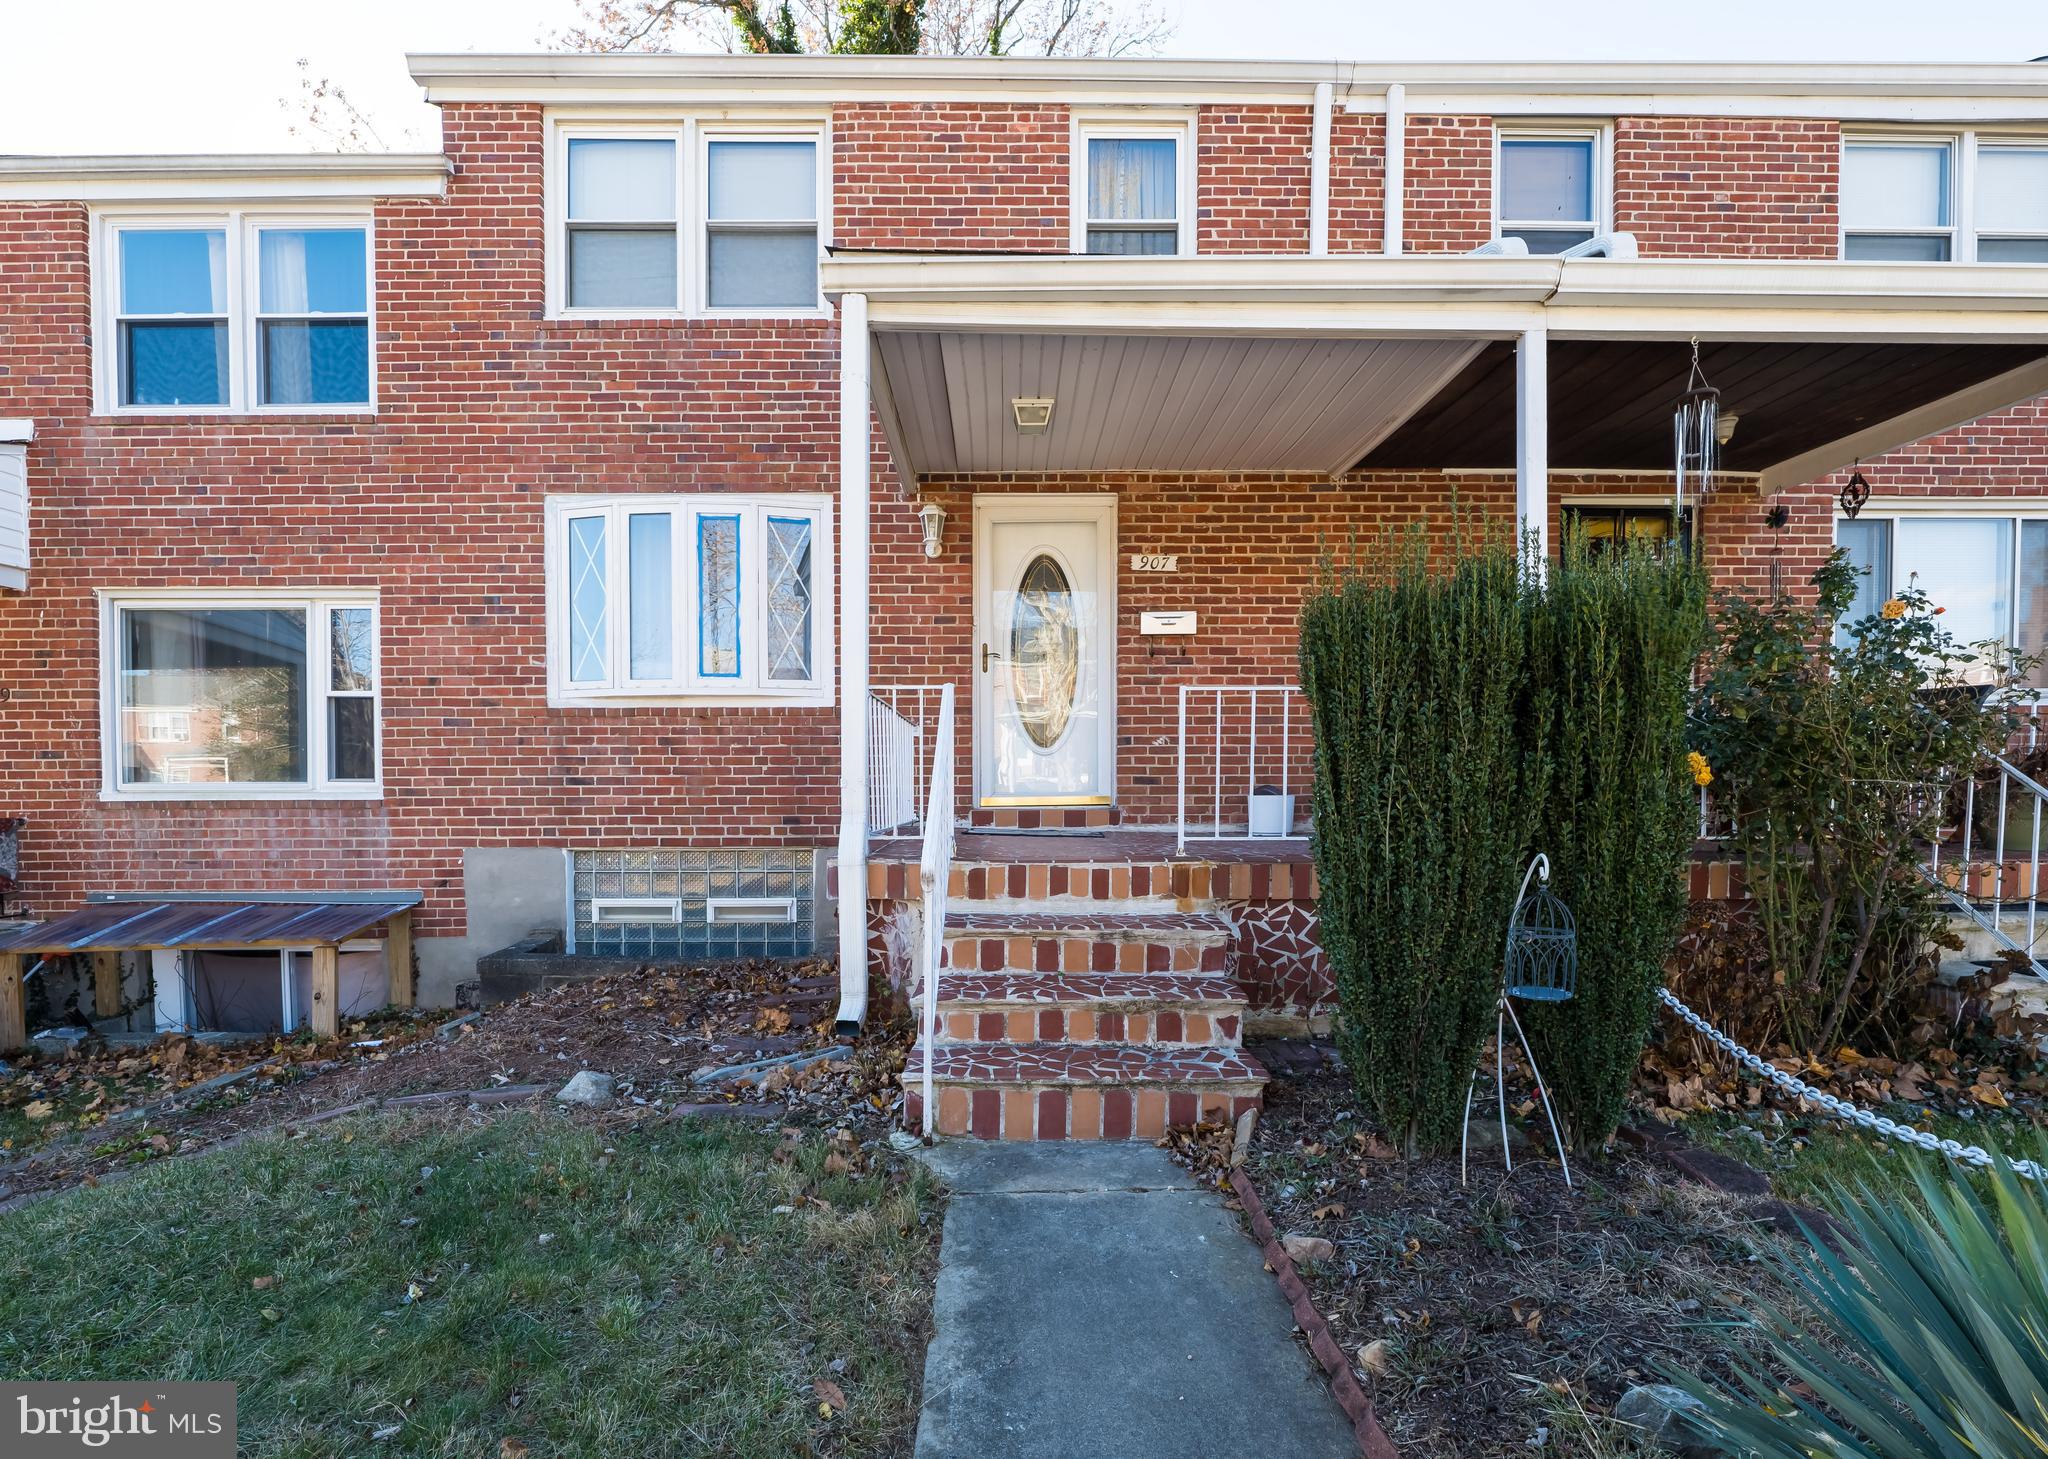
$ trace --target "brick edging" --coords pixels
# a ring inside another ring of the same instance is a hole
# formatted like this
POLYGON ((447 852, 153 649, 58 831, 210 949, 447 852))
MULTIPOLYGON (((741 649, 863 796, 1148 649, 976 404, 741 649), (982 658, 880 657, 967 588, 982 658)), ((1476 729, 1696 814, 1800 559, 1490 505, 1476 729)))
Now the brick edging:
POLYGON ((1398 1459, 1397 1451, 1378 1424, 1372 1402, 1359 1385, 1327 1321, 1316 1308, 1290 1257, 1279 1244, 1272 1223, 1254 1186, 1241 1168, 1232 1169, 1229 1180, 1251 1223, 1253 1234, 1284 1296, 1289 1301, 1296 1323, 1308 1337, 1310 1350, 1327 1374, 1331 1393, 1351 1423, 1360 1452, 1368 1459, 1398 1459))

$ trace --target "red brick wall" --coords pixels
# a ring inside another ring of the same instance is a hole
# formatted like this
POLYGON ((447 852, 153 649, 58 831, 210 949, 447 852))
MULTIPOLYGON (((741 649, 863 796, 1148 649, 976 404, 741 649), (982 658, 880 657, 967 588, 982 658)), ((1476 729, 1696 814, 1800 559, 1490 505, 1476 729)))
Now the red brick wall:
POLYGON ((1304 106, 1202 107, 1197 120, 1197 251, 1212 254, 1237 253, 1307 252, 1309 240, 1310 151, 1312 140, 1312 110, 1304 106))
POLYGON ((1340 107, 1333 112, 1331 130, 1330 186, 1330 245, 1332 252, 1379 251, 1384 243, 1385 190, 1384 157, 1385 117, 1375 115, 1346 113, 1340 107))
POLYGON ((1837 257, 1840 128, 1834 121, 1622 117, 1614 127, 1614 227, 1634 233, 1645 256, 1829 258, 1837 257))
POLYGON ((896 102, 841 106, 834 110, 832 140, 837 246, 852 249, 933 249, 1004 252, 1068 252, 1070 240, 1071 151, 1068 107, 896 102))
POLYGON ((1492 234, 1493 122, 1486 116, 1409 116, 1405 134, 1404 249, 1422 253, 1463 253, 1488 241, 1492 234))
POLYGON ((836 713, 829 709, 549 709, 545 701, 542 503, 548 492, 836 489, 836 330, 828 322, 598 324, 542 316, 541 126, 537 107, 473 105, 446 109, 446 144, 459 169, 445 202, 401 202, 377 208, 379 404, 377 417, 91 419, 86 230, 80 207, 0 207, 0 413, 37 419, 28 468, 35 507, 30 592, 0 601, 0 802, 26 817, 23 883, 44 910, 102 888, 407 887, 427 892, 419 930, 428 936, 462 932, 461 847, 831 842, 836 824, 836 713), (378 587, 382 602, 384 799, 370 803, 130 804, 100 802, 96 588, 217 585, 378 587))

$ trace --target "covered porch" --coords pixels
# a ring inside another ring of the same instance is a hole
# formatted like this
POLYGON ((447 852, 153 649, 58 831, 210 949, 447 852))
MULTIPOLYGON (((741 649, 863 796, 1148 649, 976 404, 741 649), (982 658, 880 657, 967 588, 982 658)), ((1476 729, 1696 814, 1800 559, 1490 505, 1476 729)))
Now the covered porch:
POLYGON ((1312 747, 1295 677, 1295 615, 1325 560, 1394 529, 1422 524, 1438 542, 1461 512, 1516 523, 1542 554, 1572 516, 1594 537, 1669 529, 1673 496, 1673 410, 1694 362, 1720 394, 1724 431, 1713 495, 1687 499, 1679 528, 1697 538, 1719 585, 1754 590, 1799 583, 1833 550, 1836 471, 2048 390, 2048 279, 2022 268, 1501 258, 981 259, 839 255, 825 267, 842 320, 842 884, 868 887, 870 925, 842 916, 843 1019, 865 1011, 865 968, 920 987, 919 960, 1007 969, 1015 956, 1066 971, 1069 942, 1086 943, 1088 966, 1137 957, 1087 936, 1030 941, 1013 927, 964 928, 960 919, 1052 901, 1054 868, 1107 860, 1132 868, 1115 913, 1219 915, 1236 969, 1273 951, 1246 1002, 1314 1021, 1325 998, 1287 959, 1317 960, 1307 839, 1312 747), (1160 859, 1085 854, 1133 835, 1157 839, 1160 859))

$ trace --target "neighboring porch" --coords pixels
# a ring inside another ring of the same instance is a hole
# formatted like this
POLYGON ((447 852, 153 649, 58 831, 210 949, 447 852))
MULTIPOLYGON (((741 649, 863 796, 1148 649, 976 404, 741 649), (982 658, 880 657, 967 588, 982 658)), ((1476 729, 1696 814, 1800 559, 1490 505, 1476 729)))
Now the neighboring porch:
MULTIPOLYGON (((859 1017, 873 976, 916 1003, 929 1032, 905 1080, 944 1131, 1038 1138, 1141 1134, 1159 1117, 1239 1112, 1264 1083, 1244 1035, 1322 1027, 1331 1006, 1308 843, 1314 745, 1295 677, 1295 615, 1327 559, 1390 531, 1420 527, 1441 551, 1460 513, 1518 522, 1540 556, 1572 517, 1613 538, 1672 517, 1672 406, 1686 386, 1693 350, 1725 403, 1716 492, 1687 497, 1678 520, 1723 586, 1761 590, 1801 583, 1834 546, 1834 470, 2048 390, 2048 331, 2034 274, 1978 268, 1967 281, 1897 268, 1506 260, 1188 260, 1155 272, 1076 261, 834 260, 845 336, 842 877, 868 888, 867 927, 841 920, 842 1017, 859 1017), (1146 982, 1184 973, 1210 980, 1193 989, 1146 982)), ((1699 891, 1727 895, 1729 868, 1708 856, 1693 869, 1699 891)))

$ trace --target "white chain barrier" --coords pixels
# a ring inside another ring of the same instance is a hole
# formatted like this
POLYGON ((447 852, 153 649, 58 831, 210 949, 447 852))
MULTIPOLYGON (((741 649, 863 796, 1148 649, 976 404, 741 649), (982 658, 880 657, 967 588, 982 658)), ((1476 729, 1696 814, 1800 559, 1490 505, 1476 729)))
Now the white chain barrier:
MULTIPOLYGON (((1692 1011, 1667 988, 1659 988, 1660 998, 1681 1020, 1706 1037, 1742 1065, 1834 1117, 1911 1145, 1980 1167, 1989 1167, 1996 1157, 1979 1147, 1944 1138, 1860 1108, 1781 1070, 1740 1045, 1692 1011)), ((2048 1171, 2037 1161, 2005 1157, 2016 1175, 2038 1181, 2048 1181, 2048 1171)))

